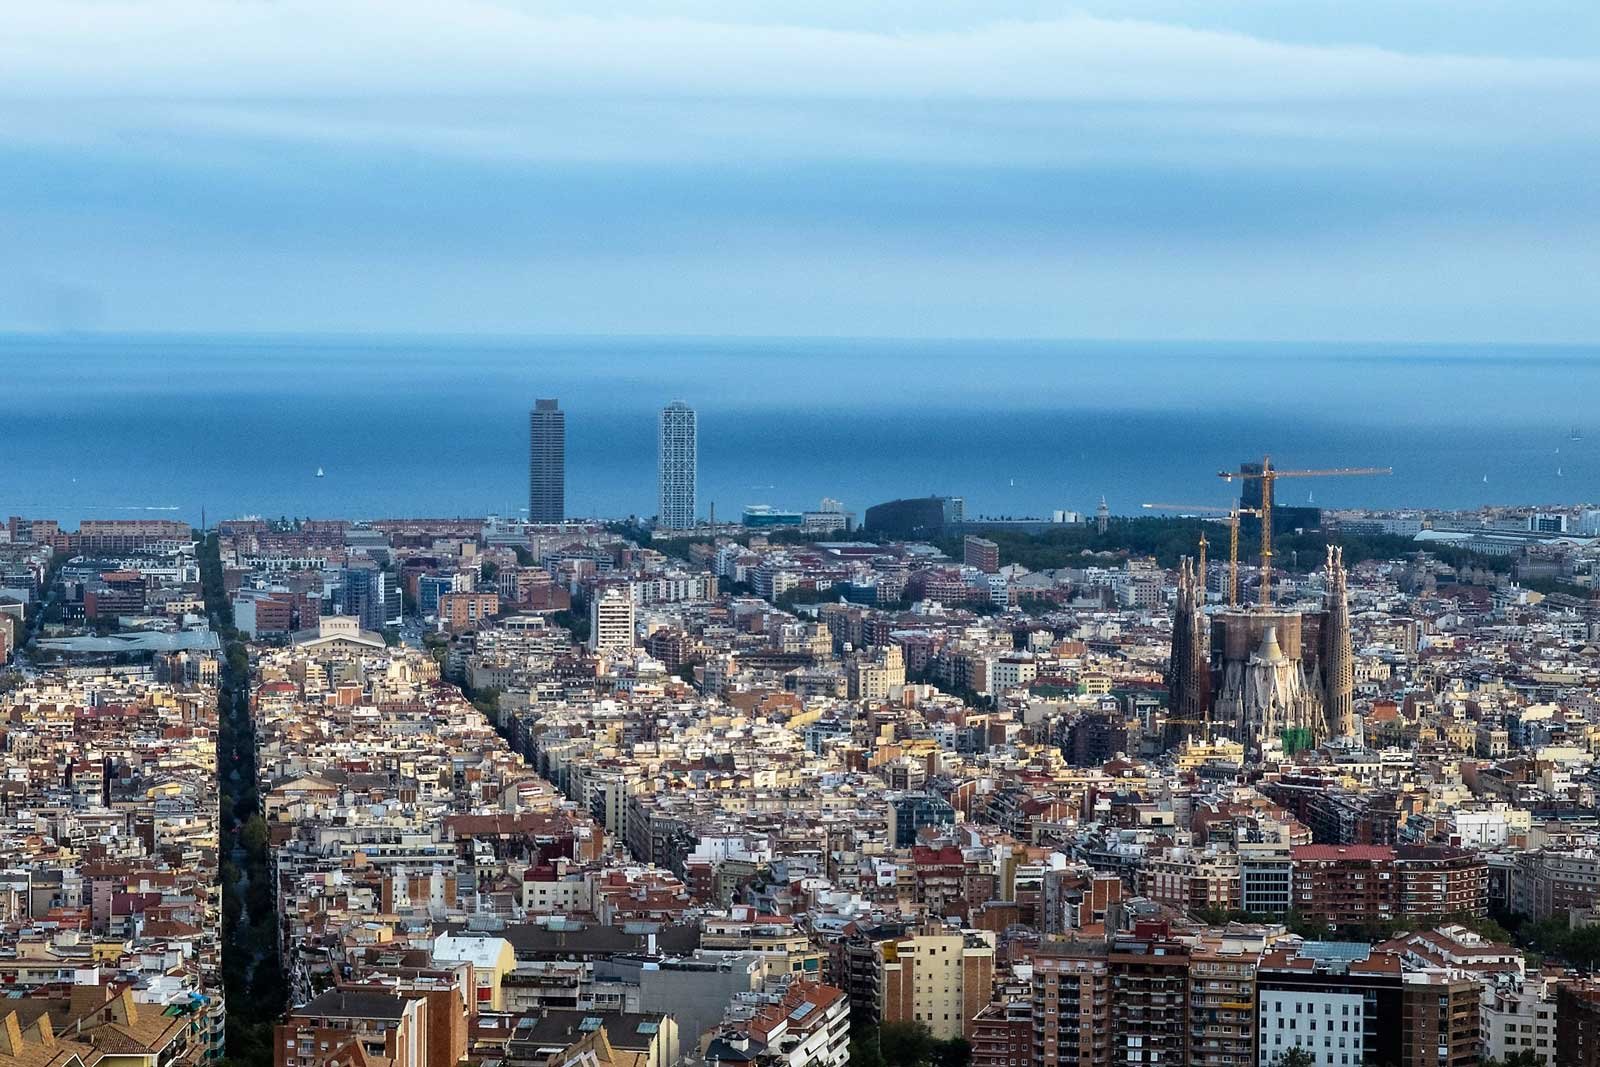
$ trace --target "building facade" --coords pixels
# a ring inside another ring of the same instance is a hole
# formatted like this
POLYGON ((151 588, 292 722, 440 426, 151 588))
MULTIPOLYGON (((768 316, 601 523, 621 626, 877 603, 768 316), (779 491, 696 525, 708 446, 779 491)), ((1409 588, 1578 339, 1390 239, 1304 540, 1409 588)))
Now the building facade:
POLYGON ((619 587, 611 587, 595 593, 590 608, 590 646, 593 650, 616 653, 629 651, 634 647, 635 633, 634 603, 627 591, 619 587))
POLYGON ((659 523, 664 529, 679 530, 692 528, 696 521, 697 453, 697 417, 694 410, 681 401, 673 401, 661 411, 659 430, 659 523))
POLYGON ((879 1018, 882 1023, 923 1023, 938 1041, 970 1036, 974 1019, 990 1002, 994 957, 992 935, 973 931, 950 931, 940 927, 931 927, 907 937, 877 943, 876 947, 879 979, 879 1018))
POLYGON ((537 399, 529 417, 530 440, 529 455, 529 495, 528 520, 533 523, 553 524, 562 522, 565 517, 565 415, 555 399, 537 399))

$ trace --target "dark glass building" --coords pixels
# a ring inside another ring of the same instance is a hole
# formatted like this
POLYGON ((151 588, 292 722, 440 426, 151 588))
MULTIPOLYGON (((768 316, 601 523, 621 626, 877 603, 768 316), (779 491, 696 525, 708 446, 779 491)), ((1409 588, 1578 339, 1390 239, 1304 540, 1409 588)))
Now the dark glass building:
POLYGON ((556 399, 537 399, 529 417, 530 436, 529 459, 529 495, 528 520, 535 523, 561 523, 565 517, 565 417, 556 399))

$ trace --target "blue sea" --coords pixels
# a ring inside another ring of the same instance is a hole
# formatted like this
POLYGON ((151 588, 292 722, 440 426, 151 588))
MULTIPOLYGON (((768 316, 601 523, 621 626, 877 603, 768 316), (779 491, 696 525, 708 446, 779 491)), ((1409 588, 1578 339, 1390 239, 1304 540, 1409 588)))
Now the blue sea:
POLYGON ((1144 501, 1222 505, 1235 491, 1215 474, 1269 452, 1278 466, 1392 465, 1393 476, 1283 482, 1279 501, 1333 507, 1572 503, 1600 500, 1600 348, 1556 347, 628 338, 189 337, 92 335, 0 338, 0 512, 77 521, 85 517, 286 515, 337 517, 519 515, 526 502, 527 409, 536 397, 556 396, 568 417, 568 512, 578 516, 650 515, 655 511, 656 410, 680 398, 700 412, 700 506, 730 519, 751 503, 804 509, 833 496, 858 513, 883 499, 932 493, 964 496, 970 513, 1017 516, 1092 510, 1103 494, 1114 512, 1134 513, 1144 501))

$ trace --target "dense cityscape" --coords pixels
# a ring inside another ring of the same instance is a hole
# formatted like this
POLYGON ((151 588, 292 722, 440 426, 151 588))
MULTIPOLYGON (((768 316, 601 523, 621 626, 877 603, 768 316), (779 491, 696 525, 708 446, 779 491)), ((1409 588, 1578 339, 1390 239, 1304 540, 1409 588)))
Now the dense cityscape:
POLYGON ((0 777, 6 854, 0 866, 0 1061, 59 1066, 228 1063, 285 1067, 916 1067, 1587 1064, 1600 1055, 1600 766, 1600 507, 1358 511, 1276 504, 1280 479, 1381 477, 1386 468, 1281 469, 1266 457, 1194 478, 1214 506, 1156 504, 1134 517, 1094 505, 1031 519, 971 516, 959 496, 910 497, 864 507, 754 505, 722 518, 697 497, 699 434, 694 408, 675 400, 660 410, 656 517, 574 520, 566 508, 566 414, 554 398, 530 408, 526 517, 84 519, 72 530, 45 515, 10 515, 0 536, 0 777))

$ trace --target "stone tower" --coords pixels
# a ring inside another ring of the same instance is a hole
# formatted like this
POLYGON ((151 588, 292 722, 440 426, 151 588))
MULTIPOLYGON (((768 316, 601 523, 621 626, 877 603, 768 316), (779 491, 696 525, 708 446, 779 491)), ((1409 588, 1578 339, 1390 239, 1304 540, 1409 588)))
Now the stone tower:
POLYGON ((1169 693, 1167 730, 1164 739, 1165 747, 1173 747, 1187 737, 1204 736, 1210 712, 1210 664, 1208 639, 1205 632, 1203 578, 1198 575, 1192 562, 1186 558, 1180 563, 1167 681, 1169 693))
POLYGON ((1326 564, 1325 619, 1322 629, 1322 669, 1325 691, 1324 702, 1329 736, 1339 738, 1353 737, 1356 731, 1353 698, 1353 667, 1346 573, 1342 559, 1342 549, 1329 546, 1326 564))

